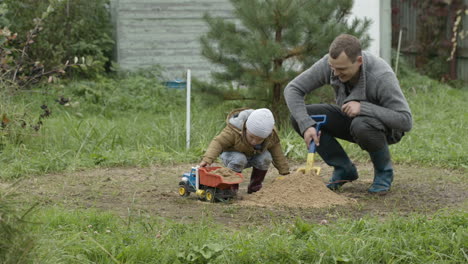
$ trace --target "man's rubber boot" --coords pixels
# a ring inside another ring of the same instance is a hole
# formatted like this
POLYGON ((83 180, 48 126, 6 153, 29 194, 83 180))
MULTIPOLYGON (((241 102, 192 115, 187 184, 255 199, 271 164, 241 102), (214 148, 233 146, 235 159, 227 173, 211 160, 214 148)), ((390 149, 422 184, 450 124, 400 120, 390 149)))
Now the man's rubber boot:
POLYGON ((335 138, 322 131, 320 138, 320 144, 317 148, 317 151, 322 158, 329 166, 333 166, 334 170, 331 178, 329 182, 326 186, 332 190, 336 190, 346 183, 351 182, 358 179, 358 174, 357 170, 355 166, 351 161, 348 156, 339 143, 335 138))
POLYGON ((382 149, 375 152, 369 152, 372 162, 374 166, 374 180, 372 186, 368 190, 369 193, 378 194, 386 194, 390 189, 393 179, 393 169, 391 161, 390 153, 387 145, 382 149))
POLYGON ((262 187, 262 183, 264 179, 267 172, 267 170, 261 170, 254 168, 253 167, 250 179, 250 182, 248 186, 247 193, 249 194, 259 191, 262 187))

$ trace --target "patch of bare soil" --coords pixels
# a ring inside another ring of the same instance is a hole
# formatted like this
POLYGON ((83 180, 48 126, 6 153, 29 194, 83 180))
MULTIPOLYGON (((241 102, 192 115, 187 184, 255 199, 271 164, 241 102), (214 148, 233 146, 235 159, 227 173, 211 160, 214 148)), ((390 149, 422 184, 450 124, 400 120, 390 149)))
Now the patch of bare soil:
POLYGON ((273 207, 283 206, 293 208, 321 208, 339 205, 345 205, 356 201, 354 199, 343 196, 332 191, 327 188, 320 177, 313 172, 308 174, 301 172, 295 172, 285 177, 276 179, 269 184, 268 184, 258 192, 248 196, 239 203, 243 205, 273 207))
MULTIPOLYGON (((395 165, 395 178, 391 192, 384 196, 375 196, 365 192, 373 180, 373 167, 369 164, 357 164, 360 178, 356 181, 345 185, 341 191, 333 192, 324 187, 333 170, 323 163, 316 162, 322 169, 320 177, 293 173, 282 180, 275 180, 279 175, 274 167, 270 169, 264 182, 263 188, 260 192, 250 195, 246 192, 251 170, 244 170, 243 175, 245 179, 240 185, 238 197, 228 202, 210 203, 199 200, 193 193, 188 197, 181 197, 178 193, 178 184, 184 172, 188 172, 193 164, 159 165, 146 168, 108 168, 29 177, 14 186, 20 194, 19 199, 26 204, 38 203, 43 206, 59 206, 71 209, 96 208, 100 210, 111 211, 123 217, 133 215, 159 217, 183 222, 196 221, 205 218, 209 218, 227 226, 233 227, 289 221, 293 221, 299 217, 306 220, 319 222, 323 220, 332 221, 340 217, 359 218, 365 215, 375 215, 383 217, 396 213, 402 215, 414 212, 429 213, 446 208, 468 209, 468 171, 400 165, 395 165)), ((0 182, 0 188, 10 188, 11 182, 0 182)))

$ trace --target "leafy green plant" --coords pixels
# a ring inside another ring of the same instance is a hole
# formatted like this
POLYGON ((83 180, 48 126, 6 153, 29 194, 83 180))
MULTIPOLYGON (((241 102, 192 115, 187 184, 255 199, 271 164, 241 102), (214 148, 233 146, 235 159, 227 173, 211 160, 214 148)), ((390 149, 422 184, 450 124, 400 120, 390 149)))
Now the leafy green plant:
POLYGON ((43 19, 49 15, 50 10, 43 13, 41 18, 34 19, 34 28, 27 32, 24 40, 20 40, 17 33, 13 33, 6 27, 0 30, 0 84, 2 89, 10 88, 10 90, 15 89, 21 89, 28 88, 32 85, 39 83, 42 79, 47 79, 50 84, 56 78, 56 76, 65 74, 65 69, 72 67, 78 66, 76 59, 74 64, 70 64, 68 60, 65 64, 54 65, 54 67, 46 69, 44 65, 41 62, 30 56, 30 50, 38 35, 42 29, 43 19))
POLYGON ((110 62, 114 44, 112 37, 112 26, 108 9, 109 1, 105 0, 25 0, 21 1, 11 0, 4 0, 6 10, 5 17, 9 22, 8 26, 12 32, 18 32, 18 38, 24 42, 26 34, 34 25, 34 19, 42 17, 42 13, 48 11, 48 16, 43 18, 43 22, 40 27, 42 31, 35 40, 35 44, 30 47, 29 56, 42 64, 47 69, 63 64, 67 61, 79 63, 73 59, 78 57, 82 65, 73 73, 79 73, 85 76, 93 76, 103 72, 110 62))
POLYGON ((190 250, 185 252, 179 252, 177 255, 178 259, 183 263, 203 263, 212 262, 216 260, 222 253, 224 246, 220 244, 210 243, 209 244, 205 244, 201 246, 196 245, 192 245, 190 250))
POLYGON ((32 137, 34 137, 42 127, 45 121, 52 113, 49 107, 45 104, 40 105, 42 102, 37 102, 32 104, 14 103, 10 100, 12 96, 12 91, 2 90, 0 88, 0 96, 2 99, 0 105, 0 153, 4 151, 5 146, 11 144, 19 146, 32 137))

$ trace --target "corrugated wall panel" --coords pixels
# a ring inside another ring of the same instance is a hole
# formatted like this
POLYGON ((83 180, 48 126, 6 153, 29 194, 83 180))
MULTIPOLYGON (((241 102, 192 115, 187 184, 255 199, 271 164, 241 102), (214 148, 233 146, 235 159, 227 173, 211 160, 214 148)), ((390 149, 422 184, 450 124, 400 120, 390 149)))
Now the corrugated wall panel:
POLYGON ((164 67, 168 79, 182 77, 189 67, 194 77, 206 79, 210 77, 210 72, 219 69, 200 55, 200 46, 199 39, 208 29, 207 25, 202 18, 207 10, 212 16, 221 17, 230 20, 234 20, 231 3, 227 0, 200 0, 196 1, 188 0, 112 0, 111 3, 116 31, 117 50, 116 54, 118 62, 122 68, 131 70, 143 67, 149 67, 155 65, 159 65, 164 67))
MULTIPOLYGON (((466 82, 468 79, 468 16, 465 15, 463 21, 462 27, 464 31, 463 36, 464 34, 464 37, 458 39, 459 44, 458 48, 457 57, 457 76, 461 79, 465 80, 466 82)), ((467 2, 468 5, 468 1, 464 1, 467 2)))
MULTIPOLYGON (((415 64, 415 56, 417 41, 417 20, 420 10, 414 6, 415 2, 413 1, 392 0, 392 8, 397 8, 399 13, 398 17, 398 21, 393 21, 392 23, 396 22, 399 24, 402 31, 401 52, 405 54, 405 58, 411 63, 415 64)), ((456 70, 458 79, 468 81, 468 16, 463 14, 462 19, 463 23, 462 27, 466 36, 464 39, 458 38, 456 62, 457 67, 456 70)), ((451 33, 452 21, 447 20, 448 38, 451 38, 451 33)), ((398 32, 393 32, 393 39, 397 41, 398 32)), ((465 5, 468 5, 468 0, 463 0, 465 5)), ((394 28, 393 30, 398 30, 394 28)))

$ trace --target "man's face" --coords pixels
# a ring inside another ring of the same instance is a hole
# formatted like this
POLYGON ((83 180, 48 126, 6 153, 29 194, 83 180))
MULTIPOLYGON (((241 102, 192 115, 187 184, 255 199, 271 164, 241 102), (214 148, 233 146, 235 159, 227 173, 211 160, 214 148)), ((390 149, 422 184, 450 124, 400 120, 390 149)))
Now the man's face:
POLYGON ((347 82, 359 73, 360 66, 362 65, 362 56, 358 56, 355 62, 353 64, 351 61, 345 53, 344 51, 335 59, 334 59, 330 56, 329 55, 329 60, 328 62, 330 66, 334 73, 334 76, 337 76, 342 83, 347 82))

